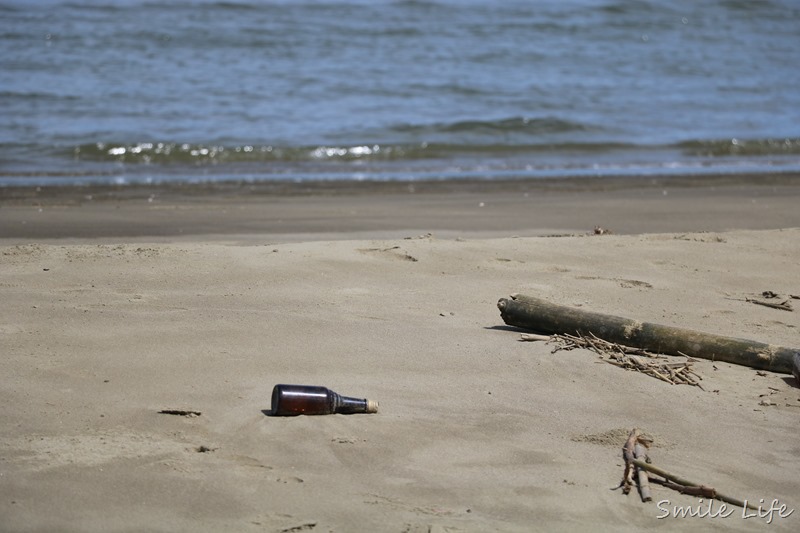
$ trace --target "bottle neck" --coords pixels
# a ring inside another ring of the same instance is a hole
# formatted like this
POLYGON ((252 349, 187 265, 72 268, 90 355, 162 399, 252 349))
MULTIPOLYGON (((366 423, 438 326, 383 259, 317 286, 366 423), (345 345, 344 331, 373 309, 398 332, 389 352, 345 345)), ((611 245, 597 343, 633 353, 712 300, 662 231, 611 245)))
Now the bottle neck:
POLYGON ((367 400, 338 395, 338 397, 335 401, 335 412, 343 414, 364 413, 368 412, 367 400))

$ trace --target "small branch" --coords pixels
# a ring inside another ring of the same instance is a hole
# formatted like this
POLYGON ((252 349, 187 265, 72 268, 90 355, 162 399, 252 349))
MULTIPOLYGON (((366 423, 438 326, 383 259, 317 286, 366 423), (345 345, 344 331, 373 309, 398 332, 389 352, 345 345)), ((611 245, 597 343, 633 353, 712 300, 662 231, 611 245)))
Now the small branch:
POLYGON ((771 308, 792 312, 793 308, 791 304, 787 300, 783 302, 779 303, 775 303, 769 302, 753 299, 746 298, 745 301, 756 304, 764 306, 771 308))
MULTIPOLYGON (((650 491, 649 480, 649 476, 646 470, 639 468, 637 468, 639 492, 642 500, 644 502, 652 501, 652 497, 650 491)), ((647 455, 645 447, 637 440, 634 446, 634 458, 647 461, 647 455)))
POLYGON ((704 486, 687 486, 665 480, 663 480, 653 477, 652 482, 677 491, 683 494, 691 495, 711 499, 717 498, 717 494, 715 488, 704 486))
POLYGON ((623 454, 625 461, 625 467, 623 477, 621 484, 623 488, 623 494, 629 494, 633 483, 634 472, 633 463, 635 459, 635 444, 640 434, 640 430, 634 428, 630 433, 628 438, 623 448, 623 454))
POLYGON ((553 337, 546 335, 530 334, 526 333, 520 335, 520 341, 533 342, 541 341, 542 342, 548 342, 554 339, 553 337))
MULTIPOLYGON (((685 488, 691 487, 708 490, 709 488, 699 484, 679 477, 638 459, 634 458, 631 462, 636 466, 654 474, 664 477, 668 481, 673 482, 685 488)), ((722 494, 718 492, 714 491, 714 498, 721 501, 735 505, 742 508, 746 507, 753 510, 758 509, 750 503, 745 504, 743 501, 722 494)))

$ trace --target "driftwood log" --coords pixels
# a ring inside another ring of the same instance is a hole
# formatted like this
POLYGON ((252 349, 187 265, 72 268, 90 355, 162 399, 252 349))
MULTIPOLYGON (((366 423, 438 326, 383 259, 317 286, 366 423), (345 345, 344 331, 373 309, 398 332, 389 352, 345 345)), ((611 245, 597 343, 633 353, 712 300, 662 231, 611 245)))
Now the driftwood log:
POLYGON ((558 305, 531 296, 513 295, 507 299, 500 299, 497 305, 506 324, 549 335, 564 334, 583 336, 591 335, 610 342, 644 349, 656 353, 668 355, 678 355, 727 362, 773 372, 792 374, 793 358, 800 351, 750 340, 722 336, 686 329, 650 323, 558 305))

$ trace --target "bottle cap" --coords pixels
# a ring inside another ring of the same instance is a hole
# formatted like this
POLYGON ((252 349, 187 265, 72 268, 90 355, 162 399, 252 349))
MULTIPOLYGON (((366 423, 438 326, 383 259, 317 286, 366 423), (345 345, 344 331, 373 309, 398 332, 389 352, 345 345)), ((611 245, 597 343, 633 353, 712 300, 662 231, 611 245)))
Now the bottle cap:
POLYGON ((378 410, 378 402, 371 400, 367 399, 366 402, 366 413, 376 413, 378 410))

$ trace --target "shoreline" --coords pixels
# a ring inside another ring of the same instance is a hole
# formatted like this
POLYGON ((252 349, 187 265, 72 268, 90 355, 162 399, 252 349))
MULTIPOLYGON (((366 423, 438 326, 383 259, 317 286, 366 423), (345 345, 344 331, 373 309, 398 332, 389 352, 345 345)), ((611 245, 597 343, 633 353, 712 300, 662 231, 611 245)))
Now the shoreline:
POLYGON ((224 194, 286 196, 384 194, 404 194, 411 192, 441 193, 487 191, 581 191, 635 189, 667 186, 684 188, 747 185, 800 185, 800 171, 716 173, 692 175, 651 174, 645 175, 564 176, 559 177, 482 179, 478 178, 452 178, 409 180, 351 179, 293 180, 287 179, 237 180, 115 184, 105 183, 34 185, 0 185, 0 204, 36 199, 62 198, 66 201, 77 201, 89 194, 95 195, 95 200, 120 200, 141 198, 153 193, 191 197, 224 194))
POLYGON ((19 243, 31 239, 195 239, 210 235, 236 239, 319 240, 400 236, 406 233, 434 233, 459 237, 534 236, 591 232, 597 226, 623 234, 800 227, 800 173, 676 177, 571 178, 523 180, 445 180, 414 182, 352 181, 226 183, 52 187, 0 187, 0 240, 19 243))

